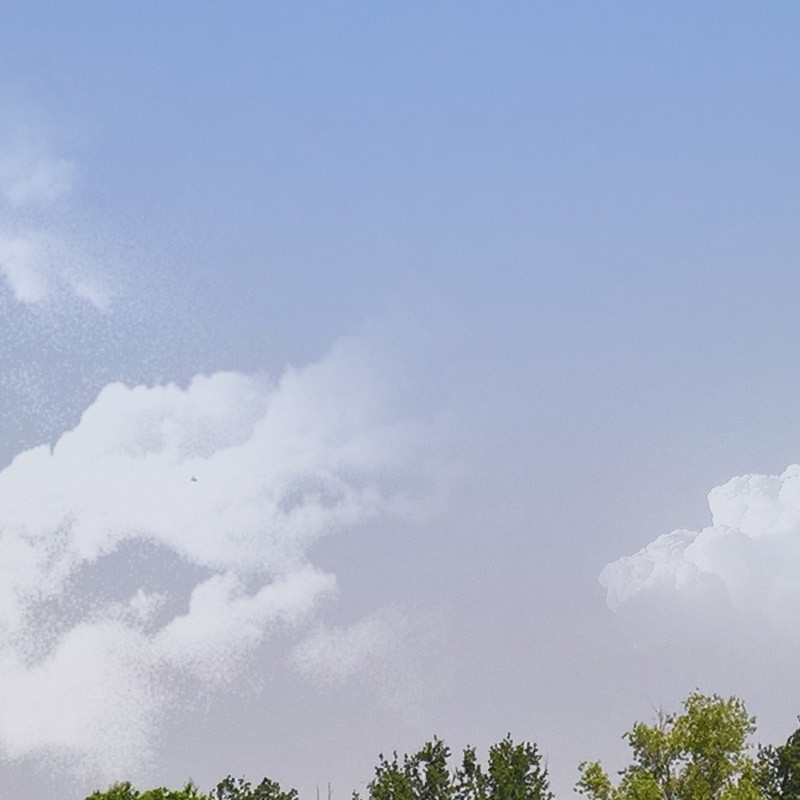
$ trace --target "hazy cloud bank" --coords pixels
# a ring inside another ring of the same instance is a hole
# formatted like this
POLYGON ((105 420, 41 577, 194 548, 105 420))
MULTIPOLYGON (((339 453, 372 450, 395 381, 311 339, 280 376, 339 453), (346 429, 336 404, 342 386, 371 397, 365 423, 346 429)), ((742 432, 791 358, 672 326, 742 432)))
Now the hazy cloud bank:
MULTIPOLYGON (((388 412, 354 341, 339 343, 326 359, 302 369, 289 368, 276 384, 264 377, 231 373, 195 377, 187 387, 107 385, 74 429, 62 435, 54 447, 40 446, 21 453, 0 475, 0 750, 13 758, 44 752, 112 778, 153 753, 161 713, 180 698, 180 684, 197 679, 210 689, 229 681, 276 626, 286 631, 312 619, 323 600, 337 590, 335 577, 309 562, 309 549, 320 537, 373 522, 409 504, 403 476, 421 439, 420 429, 388 412), (167 571, 162 577, 147 568, 147 552, 167 571)), ((396 619, 378 615, 343 633, 316 628, 294 654, 299 672, 344 679, 385 647, 396 619)))

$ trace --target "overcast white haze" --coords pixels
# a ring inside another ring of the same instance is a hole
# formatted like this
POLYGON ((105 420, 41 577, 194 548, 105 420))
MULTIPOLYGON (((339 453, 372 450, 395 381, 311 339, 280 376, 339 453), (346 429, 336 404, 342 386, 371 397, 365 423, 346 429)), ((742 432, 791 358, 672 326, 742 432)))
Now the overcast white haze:
POLYGON ((758 718, 761 741, 782 741, 796 726, 800 645, 800 156, 800 8, 794 3, 213 3, 61 4, 2 4, 0 55, 0 798, 77 800, 117 779, 208 788, 228 774, 272 777, 309 799, 329 783, 337 800, 365 787, 380 752, 410 751, 434 736, 484 750, 506 734, 540 744, 558 797, 569 797, 584 758, 622 767, 624 729, 695 690, 741 695, 758 718))

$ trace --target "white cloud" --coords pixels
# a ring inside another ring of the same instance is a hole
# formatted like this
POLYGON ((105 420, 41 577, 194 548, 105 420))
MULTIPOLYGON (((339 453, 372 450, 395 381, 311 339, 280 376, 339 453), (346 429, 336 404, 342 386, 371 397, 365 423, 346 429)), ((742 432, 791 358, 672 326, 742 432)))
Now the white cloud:
POLYGON ((400 644, 405 632, 405 622, 399 612, 386 609, 371 615, 347 627, 319 625, 301 642, 296 646, 292 654, 292 661, 297 671, 313 681, 322 684, 332 684, 341 683, 356 674, 372 667, 400 644))
MULTIPOLYGON (((163 688, 177 678, 199 679, 211 687, 229 682, 275 626, 292 628, 308 620, 336 587, 334 577, 308 562, 308 548, 321 537, 378 518, 393 507, 398 475, 417 429, 384 415, 355 344, 342 342, 325 360, 302 369, 288 369, 278 383, 234 372, 195 377, 187 387, 107 385, 76 426, 52 447, 42 446, 21 453, 0 475, 0 750, 12 758, 43 750, 71 758, 112 778, 152 752, 160 716, 169 705, 163 688), (163 586, 151 587, 149 574, 134 573, 124 554, 133 545, 169 555, 178 566, 163 586)), ((362 651, 377 629, 368 627, 350 637, 362 651)), ((339 673, 349 667, 340 659, 339 673)))
POLYGON ((104 312, 110 308, 113 295, 101 271, 92 267, 92 256, 76 243, 57 233, 47 232, 42 229, 20 228, 15 231, 0 229, 0 277, 6 284, 15 300, 25 305, 34 306, 70 298, 89 303, 95 310, 104 312))
POLYGON ((60 218, 63 202, 72 192, 77 172, 76 162, 52 156, 48 151, 42 136, 29 129, 22 129, 6 135, 0 145, 0 280, 4 281, 16 301, 29 306, 69 298, 89 303, 97 311, 108 311, 113 294, 91 248, 76 242, 74 235, 68 235, 60 218))
POLYGON ((21 151, 11 154, 7 153, 0 160, 0 190, 8 203, 15 208, 52 203, 70 194, 72 190, 77 171, 77 166, 74 161, 21 151))
POLYGON ((253 594, 249 594, 238 577, 232 573, 217 574, 195 587, 192 593, 188 612, 174 618, 159 631, 153 639, 156 652, 169 664, 212 684, 230 680, 249 652, 259 644, 269 626, 279 620, 296 624, 303 621, 315 608, 319 600, 335 590, 335 577, 310 567, 301 567, 284 577, 262 586, 253 594))
POLYGON ((71 275, 67 274, 65 277, 72 294, 77 298, 86 301, 98 311, 104 312, 110 309, 113 294, 109 289, 107 281, 96 275, 83 274, 82 276, 71 275))
POLYGON ((40 127, 28 125, 5 126, 0 144, 0 198, 13 209, 22 210, 28 208, 49 206, 68 196, 73 190, 78 171, 77 165, 74 161, 53 155, 47 141, 48 137, 40 127))
POLYGON ((796 610, 800 601, 800 465, 791 465, 780 475, 749 475, 737 477, 711 490, 708 496, 711 525, 699 531, 680 530, 660 536, 634 555, 622 558, 606 566, 600 576, 600 582, 607 590, 607 603, 614 611, 656 598, 679 601, 689 598, 698 612, 706 602, 725 603, 738 614, 761 619, 774 629, 793 636, 800 633, 796 610))
POLYGON ((392 605, 380 609, 349 625, 342 626, 318 624, 292 649, 290 663, 294 670, 324 693, 352 681, 361 693, 365 691, 382 707, 409 724, 420 726, 429 724, 427 712, 433 700, 447 691, 446 679, 435 658, 439 651, 442 633, 442 621, 436 613, 415 613, 392 605))
POLYGON ((27 305, 42 302, 50 292, 48 279, 43 269, 43 256, 41 246, 31 238, 6 236, 0 235, 0 273, 6 281, 16 300, 27 305))
POLYGON ((162 698, 155 692, 146 669, 146 642, 141 633, 122 623, 110 621, 77 624, 63 635, 57 647, 40 663, 28 664, 11 644, 0 648, 0 741, 7 756, 13 758, 43 752, 62 758, 75 769, 97 767, 92 761, 96 754, 107 770, 130 762, 132 752, 138 751, 145 757, 153 751, 152 721, 159 719, 162 698))

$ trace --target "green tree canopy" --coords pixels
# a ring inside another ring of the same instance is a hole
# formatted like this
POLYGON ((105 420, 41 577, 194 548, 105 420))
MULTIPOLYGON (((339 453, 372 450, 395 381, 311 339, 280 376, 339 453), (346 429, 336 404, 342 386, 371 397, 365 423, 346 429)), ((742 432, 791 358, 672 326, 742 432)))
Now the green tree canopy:
MULTIPOLYGON (((547 773, 536 745, 527 742, 515 744, 509 736, 490 748, 487 768, 480 764, 474 747, 467 747, 464 751, 460 767, 451 772, 448 763, 452 751, 444 742, 436 738, 411 755, 405 755, 401 761, 395 751, 390 761, 381 754, 374 778, 368 786, 368 800, 552 800, 547 773)), ((354 800, 360 800, 358 794, 354 792, 354 800)))
POLYGON ((284 792, 280 784, 265 777, 257 786, 253 786, 243 778, 233 779, 230 775, 219 783, 211 795, 211 800, 297 800, 297 792, 294 788, 284 792))
POLYGON ((492 746, 489 751, 487 771, 483 770, 477 760, 474 748, 465 748, 461 767, 456 774, 458 800, 552 800, 546 768, 542 764, 541 756, 536 745, 529 742, 514 744, 509 733, 502 741, 492 746))
POLYGON ((764 779, 763 783, 765 796, 770 800, 786 800, 800 798, 800 727, 788 739, 785 744, 774 747, 772 746, 762 748, 760 753, 763 769, 764 779))
POLYGON ((189 782, 181 790, 171 790, 164 787, 154 788, 141 792, 135 789, 130 782, 115 783, 105 792, 96 791, 85 800, 211 800, 210 796, 200 793, 193 783, 189 782))
POLYGON ((581 777, 576 787, 577 791, 593 800, 764 800, 762 765, 750 756, 748 738, 755 730, 755 718, 749 716, 742 701, 734 697, 727 699, 695 693, 686 698, 683 714, 661 715, 653 726, 638 721, 624 736, 628 741, 633 754, 632 763, 619 773, 621 777, 616 787, 598 761, 580 765, 581 777))
POLYGON ((277 782, 264 778, 260 784, 254 786, 243 778, 235 779, 229 775, 209 794, 200 793, 193 783, 189 782, 181 790, 172 790, 162 787, 150 789, 140 792, 129 782, 116 783, 104 792, 96 791, 85 800, 297 800, 297 790, 284 791, 277 782))

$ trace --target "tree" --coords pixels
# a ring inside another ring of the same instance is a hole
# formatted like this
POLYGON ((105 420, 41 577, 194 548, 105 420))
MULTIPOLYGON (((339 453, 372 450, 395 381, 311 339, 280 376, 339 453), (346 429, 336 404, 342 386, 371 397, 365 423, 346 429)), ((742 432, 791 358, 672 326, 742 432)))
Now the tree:
POLYGON ((762 747, 759 753, 763 772, 763 788, 765 796, 771 800, 795 799, 800 797, 800 727, 787 740, 785 744, 777 746, 762 747))
POLYGON ((208 795, 200 794, 192 782, 187 783, 182 790, 171 790, 164 787, 154 788, 141 792, 135 789, 130 782, 115 783, 105 792, 96 791, 85 800, 212 800, 208 795))
POLYGON ((179 790, 172 790, 162 787, 147 790, 140 795, 139 800, 210 800, 209 795, 201 794, 191 781, 185 785, 183 789, 179 790))
POLYGON ((509 733, 501 742, 493 746, 489 751, 488 784, 490 800, 552 800, 553 796, 549 789, 549 782, 546 768, 542 766, 540 754, 536 745, 529 742, 514 744, 509 733))
POLYGON ((130 782, 124 782, 120 783, 116 783, 104 792, 96 791, 86 798, 86 800, 139 800, 140 793, 134 789, 130 782))
MULTIPOLYGON (((474 748, 468 747, 464 750, 461 766, 452 773, 447 765, 451 752, 444 742, 436 738, 411 755, 405 755, 401 763, 396 752, 390 761, 382 755, 373 780, 368 786, 369 800, 552 800, 546 770, 541 763, 541 757, 535 745, 528 743, 514 744, 510 735, 490 748, 487 769, 483 768, 479 762, 474 748)), ((354 792, 354 800, 360 800, 358 794, 354 792)))
POLYGON ((653 726, 638 721, 625 735, 633 752, 633 762, 621 772, 620 784, 616 788, 598 761, 580 764, 581 777, 576 787, 577 791, 594 800, 762 800, 764 796, 761 764, 747 754, 749 748, 748 737, 755 732, 755 718, 749 716, 742 701, 734 697, 727 699, 695 693, 684 700, 684 714, 661 714, 653 726))
POLYGON ((474 747, 465 749, 461 767, 456 774, 458 800, 552 800, 546 768, 542 766, 540 754, 536 745, 529 742, 514 744, 509 733, 503 740, 489 748, 488 769, 484 772, 477 760, 474 747))
POLYGON ((255 787, 243 778, 235 779, 229 775, 219 783, 211 796, 211 800, 297 800, 298 794, 294 788, 284 792, 279 783, 265 778, 255 787))
POLYGON ((187 783, 181 790, 171 790, 164 787, 154 788, 141 792, 134 788, 130 782, 116 783, 104 792, 96 791, 85 800, 298 800, 297 790, 284 791, 277 782, 264 778, 260 784, 254 786, 243 778, 235 779, 229 775, 209 794, 201 794, 192 782, 187 783))
MULTIPOLYGON (((369 800, 452 800, 454 792, 453 782, 447 764, 451 752, 442 740, 434 738, 433 742, 428 742, 416 753, 404 756, 401 764, 395 750, 391 762, 380 753, 374 779, 367 786, 369 800)), ((354 800, 362 800, 356 791, 353 795, 354 800)))

